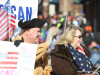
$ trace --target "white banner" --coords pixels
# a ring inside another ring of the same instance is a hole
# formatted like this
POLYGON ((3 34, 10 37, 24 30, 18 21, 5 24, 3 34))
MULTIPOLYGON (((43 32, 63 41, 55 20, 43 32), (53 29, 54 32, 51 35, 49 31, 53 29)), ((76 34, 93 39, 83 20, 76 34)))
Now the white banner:
POLYGON ((37 46, 38 45, 34 44, 21 43, 19 47, 14 46, 14 43, 12 42, 0 41, 0 75, 33 75, 34 73, 34 68, 35 60, 36 56, 37 46))
MULTIPOLYGON (((21 19, 25 20, 23 21, 34 19, 32 18, 37 18, 38 6, 38 0, 10 0, 11 10, 11 11, 15 16, 16 20, 16 24, 18 27, 18 21, 21 19)), ((2 6, 3 8, 3 5, 8 1, 6 0, 0 0, 0 10, 2 6)))

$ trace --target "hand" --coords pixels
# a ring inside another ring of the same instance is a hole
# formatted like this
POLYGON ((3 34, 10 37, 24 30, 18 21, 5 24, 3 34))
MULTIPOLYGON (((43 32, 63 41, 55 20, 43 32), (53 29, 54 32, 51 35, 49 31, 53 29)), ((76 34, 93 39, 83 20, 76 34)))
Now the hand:
POLYGON ((56 31, 52 34, 52 37, 56 36, 58 32, 59 29, 56 27, 52 27, 50 28, 56 31))
POLYGON ((48 45, 49 47, 52 42, 52 37, 54 36, 52 36, 55 31, 52 27, 51 29, 49 29, 47 36, 46 41, 48 45))
POLYGON ((18 40, 14 41, 14 44, 17 48, 19 46, 21 42, 24 42, 23 37, 22 40, 18 40))
POLYGON ((56 27, 52 27, 48 30, 48 34, 46 35, 51 35, 53 37, 56 31, 56 29, 55 31, 56 27))
POLYGON ((46 65, 45 68, 46 71, 50 71, 51 72, 52 71, 52 67, 48 65, 46 65))
POLYGON ((52 67, 48 65, 46 65, 43 72, 44 74, 45 75, 51 75, 50 72, 52 72, 52 67))

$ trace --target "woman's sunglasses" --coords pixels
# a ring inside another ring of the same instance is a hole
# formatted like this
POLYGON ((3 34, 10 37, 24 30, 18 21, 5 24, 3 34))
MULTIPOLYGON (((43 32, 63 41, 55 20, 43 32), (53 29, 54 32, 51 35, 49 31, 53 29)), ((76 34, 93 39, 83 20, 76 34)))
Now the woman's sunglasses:
POLYGON ((80 36, 75 36, 73 37, 78 37, 79 39, 82 38, 82 35, 78 35, 80 36))

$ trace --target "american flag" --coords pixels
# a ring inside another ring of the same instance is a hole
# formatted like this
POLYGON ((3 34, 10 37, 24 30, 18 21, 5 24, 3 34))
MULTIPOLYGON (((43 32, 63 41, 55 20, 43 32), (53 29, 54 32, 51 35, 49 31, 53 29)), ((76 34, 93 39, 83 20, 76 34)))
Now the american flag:
POLYGON ((10 31, 10 33, 14 30, 15 26, 15 18, 14 14, 11 13, 10 8, 10 0, 8 0, 5 4, 0 10, 0 41, 4 40, 9 34, 10 31))
POLYGON ((17 69, 17 65, 18 61, 19 52, 9 52, 5 53, 1 53, 1 55, 0 60, 1 58, 0 65, 0 70, 5 69, 17 69))
POLYGON ((91 70, 92 72, 92 68, 89 60, 87 56, 83 53, 85 51, 81 49, 83 48, 77 48, 81 50, 80 52, 79 50, 72 48, 74 47, 69 44, 67 46, 67 47, 74 60, 78 66, 80 71, 83 71, 84 73, 90 73, 91 70), (87 72, 87 71, 88 71, 89 72, 87 72))

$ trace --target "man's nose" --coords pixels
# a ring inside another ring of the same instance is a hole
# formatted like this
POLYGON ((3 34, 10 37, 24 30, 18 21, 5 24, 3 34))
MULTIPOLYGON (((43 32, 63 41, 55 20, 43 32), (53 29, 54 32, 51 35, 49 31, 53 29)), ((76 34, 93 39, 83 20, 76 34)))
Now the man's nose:
POLYGON ((39 31, 39 36, 41 36, 41 33, 39 31))

